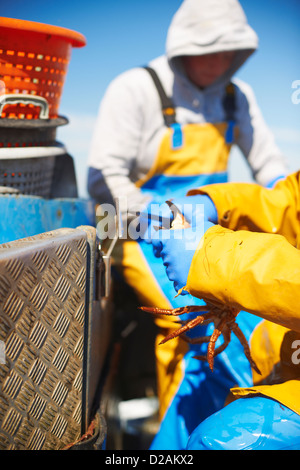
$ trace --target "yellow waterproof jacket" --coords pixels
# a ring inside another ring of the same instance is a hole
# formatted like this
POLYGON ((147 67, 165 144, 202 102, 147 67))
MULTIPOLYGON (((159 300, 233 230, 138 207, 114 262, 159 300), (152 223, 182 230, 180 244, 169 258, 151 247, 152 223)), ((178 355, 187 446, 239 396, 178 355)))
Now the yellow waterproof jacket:
POLYGON ((266 320, 255 329, 250 344, 253 357, 262 372, 262 378, 254 374, 254 383, 263 384, 249 389, 232 389, 233 393, 239 396, 255 393, 262 393, 278 400, 300 414, 300 375, 298 361, 293 361, 294 348, 299 344, 294 339, 300 337, 300 171, 282 180, 272 190, 261 187, 255 184, 231 183, 207 186, 198 190, 192 190, 188 194, 207 194, 214 201, 219 217, 219 225, 210 228, 203 237, 193 258, 186 287, 192 295, 217 303, 221 303, 255 314, 266 320), (282 359, 283 349, 283 340, 291 329, 296 335, 284 349, 284 360, 282 359), (274 382, 274 376, 277 376, 276 385, 265 385, 274 382))

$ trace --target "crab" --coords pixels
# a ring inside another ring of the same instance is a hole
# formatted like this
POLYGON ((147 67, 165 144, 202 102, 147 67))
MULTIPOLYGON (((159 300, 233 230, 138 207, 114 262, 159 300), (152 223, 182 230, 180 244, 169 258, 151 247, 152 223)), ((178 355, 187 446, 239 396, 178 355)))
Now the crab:
POLYGON ((200 312, 204 312, 204 314, 198 316, 193 319, 181 322, 184 324, 181 327, 167 335, 159 344, 163 344, 172 339, 180 336, 185 341, 191 344, 197 344, 208 343, 207 356, 199 355, 194 357, 200 360, 207 360, 207 361, 212 372, 214 365, 214 358, 226 349, 231 339, 231 332, 233 332, 239 340, 243 347, 245 355, 251 366, 257 373, 262 375, 251 355, 248 343, 242 331, 236 322, 236 318, 240 310, 231 307, 221 306, 217 306, 207 301, 205 306, 188 306, 171 309, 164 309, 157 307, 149 307, 141 306, 140 309, 146 312, 156 315, 164 315, 179 316, 185 313, 200 312), (199 325, 206 325, 213 321, 215 327, 213 332, 210 336, 206 336, 194 338, 191 338, 185 333, 199 325), (222 333, 224 340, 222 344, 216 348, 216 342, 222 333))

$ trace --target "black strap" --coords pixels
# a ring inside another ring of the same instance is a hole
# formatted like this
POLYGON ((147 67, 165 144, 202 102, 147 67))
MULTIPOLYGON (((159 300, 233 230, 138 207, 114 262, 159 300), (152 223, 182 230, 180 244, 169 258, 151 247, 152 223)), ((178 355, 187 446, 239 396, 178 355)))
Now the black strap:
POLYGON ((156 73, 151 67, 145 66, 144 69, 148 71, 152 78, 156 87, 161 101, 161 105, 164 119, 165 123, 168 127, 173 124, 176 123, 176 115, 175 108, 172 101, 170 97, 167 96, 158 77, 156 73))
POLYGON ((235 86, 231 82, 227 85, 226 89, 226 93, 223 100, 223 106, 225 111, 226 117, 226 121, 234 121, 235 119, 235 110, 236 106, 235 99, 235 86))

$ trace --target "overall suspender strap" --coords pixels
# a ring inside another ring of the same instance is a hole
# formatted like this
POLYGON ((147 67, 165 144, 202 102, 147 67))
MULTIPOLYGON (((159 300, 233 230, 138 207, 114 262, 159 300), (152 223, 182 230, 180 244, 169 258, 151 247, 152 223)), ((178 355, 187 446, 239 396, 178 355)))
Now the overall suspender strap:
POLYGON ((162 112, 164 119, 165 125, 173 130, 172 139, 172 148, 175 149, 181 148, 183 144, 183 137, 182 130, 180 124, 176 122, 176 111, 171 98, 167 96, 164 90, 156 72, 151 68, 145 65, 144 69, 148 71, 153 80, 159 95, 161 103, 162 112))
POLYGON ((235 116, 235 111, 236 107, 235 96, 235 87, 233 83, 229 83, 226 88, 226 92, 225 96, 223 100, 223 105, 226 115, 226 120, 228 124, 225 136, 226 143, 230 144, 234 142, 234 138, 235 116))
POLYGON ((170 127, 171 125, 176 123, 176 115, 175 108, 172 101, 170 97, 167 96, 158 76, 156 72, 151 68, 145 65, 144 69, 148 71, 153 80, 158 92, 160 98, 162 111, 166 126, 170 127))

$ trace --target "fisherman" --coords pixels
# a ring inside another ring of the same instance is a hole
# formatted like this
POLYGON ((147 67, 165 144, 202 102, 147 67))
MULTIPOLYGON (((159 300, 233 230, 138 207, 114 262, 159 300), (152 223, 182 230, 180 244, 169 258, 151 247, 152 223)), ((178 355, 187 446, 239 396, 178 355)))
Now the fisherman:
MULTIPOLYGON (((252 333, 250 342, 251 354, 261 374, 252 369, 253 385, 245 387, 234 387, 231 391, 233 401, 204 421, 191 434, 187 448, 206 450, 240 450, 244 449, 285 450, 300 449, 300 380, 299 365, 300 339, 299 290, 300 266, 300 225, 299 221, 300 201, 300 171, 281 181, 271 190, 255 184, 229 183, 206 186, 189 192, 184 205, 189 208, 186 218, 201 204, 215 210, 216 225, 208 221, 208 212, 205 216, 204 231, 195 226, 180 230, 165 230, 158 232, 152 242, 156 256, 162 258, 168 277, 172 281, 177 292, 188 293, 214 304, 249 312, 260 320, 252 333), (193 239, 197 248, 189 249, 193 239)), ((195 388, 191 394, 189 407, 192 413, 198 402, 205 398, 195 388)), ((179 408, 181 399, 178 395, 177 402, 179 408)))
MULTIPOLYGON (((115 251, 115 264, 128 285, 132 287, 142 305, 168 307, 178 307, 187 303, 203 303, 198 299, 176 297, 161 262, 155 258, 149 240, 158 221, 148 222, 149 213, 154 220, 161 216, 169 217, 170 212, 162 203, 171 197, 179 198, 185 195, 189 188, 215 183, 222 183, 228 181, 228 160, 232 144, 237 145, 245 157, 259 185, 268 186, 287 174, 285 161, 264 120, 249 85, 233 77, 237 71, 257 49, 258 43, 257 35, 249 25, 238 0, 184 0, 172 20, 168 31, 165 55, 155 59, 146 67, 138 67, 127 71, 115 78, 109 86, 101 103, 89 157, 88 191, 97 204, 112 203, 118 198, 125 228, 130 227, 129 234, 131 239, 123 240, 115 251)), ((214 377, 206 366, 193 358, 193 351, 177 339, 162 348, 156 348, 160 418, 168 418, 172 438, 166 433, 153 443, 153 448, 180 449, 185 448, 188 437, 195 426, 202 420, 222 407, 230 388, 235 384, 249 386, 252 382, 251 370, 241 361, 241 367, 232 369, 229 359, 221 357, 216 363, 214 377), (195 386, 203 392, 197 407, 192 414, 184 407, 179 410, 171 402, 181 386, 187 385, 186 394, 195 386), (182 380, 188 375, 193 378, 193 384, 182 380), (179 430, 174 439, 173 426, 179 430)), ((257 322, 253 316, 244 313, 242 325, 244 333, 248 338, 257 322)), ((160 330, 158 341, 170 329, 174 329, 174 321, 157 318, 156 322, 160 330)), ((238 357, 241 346, 232 342, 228 351, 238 357)))

